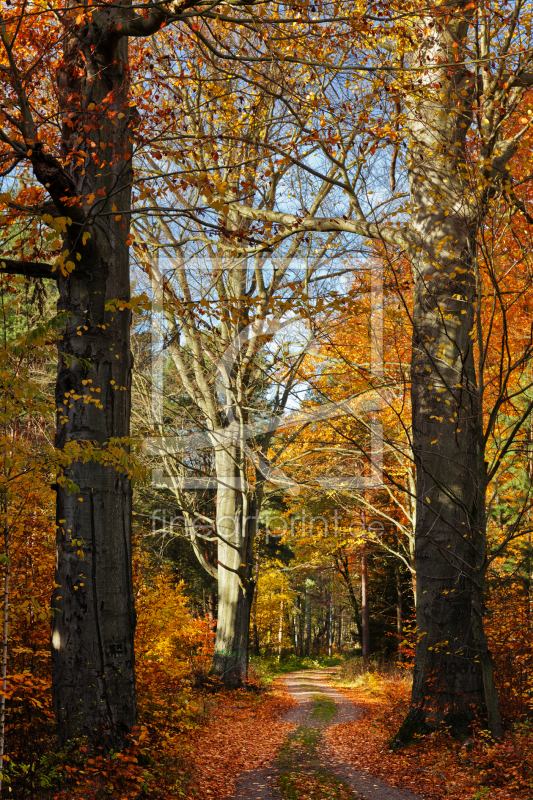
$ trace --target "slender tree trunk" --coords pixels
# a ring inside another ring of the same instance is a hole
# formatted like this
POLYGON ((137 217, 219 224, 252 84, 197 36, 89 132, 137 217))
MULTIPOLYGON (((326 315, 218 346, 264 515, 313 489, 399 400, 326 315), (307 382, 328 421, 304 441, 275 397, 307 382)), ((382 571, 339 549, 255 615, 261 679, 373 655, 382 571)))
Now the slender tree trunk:
MULTIPOLYGON (((528 548, 528 552, 525 565, 529 618, 533 620, 533 553, 531 549, 532 543, 531 530, 527 536, 528 548)), ((527 432, 527 465, 528 491, 530 494, 533 487, 533 421, 531 417, 529 419, 529 426, 527 432)), ((531 382, 531 367, 530 369, 529 379, 531 382)), ((531 521, 531 511, 529 515, 531 521)))
POLYGON ((299 654, 299 643, 300 621, 300 607, 300 596, 298 595, 295 600, 293 610, 293 625, 294 639, 293 643, 294 645, 294 652, 296 656, 299 654))
POLYGON ((362 656, 364 665, 368 664, 370 656, 370 621, 369 608, 368 585, 368 577, 367 560, 366 543, 362 545, 361 567, 361 598, 362 620, 362 656))
POLYGON ((257 619, 258 586, 260 563, 259 549, 256 555, 255 568, 254 593, 252 617, 253 643, 253 652, 255 656, 259 656, 260 652, 257 619))
POLYGON ((430 71, 418 77, 419 93, 412 94, 407 116, 410 138, 409 163, 413 239, 410 254, 414 280, 412 383, 413 445, 417 476, 416 548, 417 592, 417 641, 410 712, 394 742, 409 742, 414 735, 447 724, 456 735, 466 735, 474 721, 480 718, 497 736, 502 732, 490 658, 483 629, 483 568, 485 560, 485 468, 483 460, 482 417, 474 364, 473 339, 476 284, 476 235, 480 211, 466 179, 466 133, 472 117, 462 105, 472 88, 472 78, 462 63, 470 11, 460 2, 442 26, 429 17, 420 21, 421 44, 416 61, 430 71), (457 62, 451 70, 437 65, 457 62))
POLYGON ((311 646, 311 609, 309 591, 308 587, 306 587, 305 594, 305 639, 304 656, 310 656, 311 646))
POLYGON ((362 649, 362 629, 360 617, 359 605, 356 594, 355 588, 353 584, 349 566, 348 558, 340 554, 336 557, 337 567, 339 572, 347 587, 349 600, 352 610, 352 618, 357 630, 358 637, 360 645, 362 649))
POLYGON ((211 623, 216 620, 216 600, 214 592, 210 592, 208 596, 208 617, 211 623))
POLYGON ((403 602, 403 598, 400 567, 397 562, 395 565, 395 575, 397 594, 397 617, 396 622, 398 642, 397 649, 397 655, 398 661, 403 662, 403 655, 401 647, 403 626, 403 612, 402 608, 403 602))
POLYGON ((284 600, 282 599, 280 603, 280 615, 279 619, 278 642, 278 660, 280 660, 282 652, 283 629, 284 613, 284 600))
POLYGON ((332 594, 330 591, 329 607, 329 611, 328 640, 328 654, 330 658, 332 657, 333 639, 333 599, 332 594))
POLYGON ((3 611, 2 640, 2 663, 1 667, 2 681, 2 691, 0 697, 0 796, 1 796, 4 779, 5 732, 6 710, 7 676, 8 649, 9 639, 9 608, 10 586, 10 553, 9 528, 6 509, 5 513, 4 528, 4 553, 5 557, 4 574, 3 611))
MULTIPOLYGON (((58 71, 58 84, 64 118, 63 141, 65 154, 83 149, 88 155, 81 166, 72 158, 69 175, 36 147, 32 159, 35 174, 62 208, 61 194, 82 197, 81 206, 72 206, 73 225, 67 225, 64 240, 64 267, 59 277, 59 310, 66 313, 65 333, 60 343, 56 401, 58 406, 56 445, 61 449, 92 442, 105 451, 109 443, 129 436, 132 355, 130 349, 130 310, 112 310, 109 301, 130 302, 128 242, 130 218, 132 173, 131 164, 132 109, 128 105, 127 40, 115 40, 95 30, 94 39, 87 25, 83 32, 67 32, 64 57, 58 71), (100 159, 106 158, 107 166, 101 168, 100 159), (121 215, 112 214, 112 204, 121 215)), ((62 741, 83 734, 93 742, 102 737, 113 747, 121 746, 137 719, 134 664, 135 615, 131 568, 131 486, 127 474, 101 459, 73 460, 57 481, 57 554, 56 585, 52 599, 52 639, 53 703, 62 741)), ((102 23, 111 24, 115 10, 99 11, 102 23)))
POLYGON ((303 614, 300 606, 299 627, 299 635, 300 643, 299 654, 302 658, 305 654, 305 636, 306 614, 306 596, 304 591, 303 608, 303 614))

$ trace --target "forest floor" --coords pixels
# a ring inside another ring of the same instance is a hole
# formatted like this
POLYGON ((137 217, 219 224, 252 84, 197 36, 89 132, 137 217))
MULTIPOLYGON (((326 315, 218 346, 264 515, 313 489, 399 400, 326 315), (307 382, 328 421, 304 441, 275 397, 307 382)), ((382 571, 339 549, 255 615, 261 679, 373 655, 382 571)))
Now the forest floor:
POLYGON ((288 693, 295 702, 295 707, 284 714, 280 721, 291 724, 291 731, 281 746, 276 760, 264 767, 245 773, 239 780, 230 800, 325 800, 348 800, 352 798, 364 798, 368 800, 415 800, 416 796, 408 791, 392 787, 360 770, 338 757, 325 738, 326 729, 331 726, 344 725, 360 719, 364 711, 324 680, 339 670, 331 668, 290 673, 284 677, 283 682, 288 693))
POLYGON ((189 774, 193 777, 186 800, 332 800, 533 800, 533 726, 523 723, 512 725, 501 742, 493 743, 480 730, 464 742, 453 740, 445 731, 424 737, 417 743, 394 753, 388 749, 388 742, 403 720, 409 704, 409 674, 385 675, 369 672, 347 682, 340 680, 339 668, 333 667, 292 672, 277 678, 268 693, 243 692, 222 702, 213 700, 208 719, 193 747, 196 754, 189 774))

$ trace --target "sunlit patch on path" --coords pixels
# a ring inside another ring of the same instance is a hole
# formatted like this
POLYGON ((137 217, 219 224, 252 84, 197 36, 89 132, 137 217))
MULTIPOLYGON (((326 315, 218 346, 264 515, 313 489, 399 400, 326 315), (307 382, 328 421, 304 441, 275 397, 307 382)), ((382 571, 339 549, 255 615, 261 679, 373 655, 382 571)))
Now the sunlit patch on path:
POLYGON ((276 761, 267 767, 244 774, 237 782, 237 788, 230 800, 423 800, 422 796, 389 786, 373 777, 357 771, 347 764, 333 759, 325 747, 322 734, 325 727, 354 721, 360 718, 363 712, 348 698, 338 692, 323 680, 331 670, 306 670, 285 675, 285 684, 297 705, 284 715, 283 720, 297 726, 296 730, 287 738, 276 761))

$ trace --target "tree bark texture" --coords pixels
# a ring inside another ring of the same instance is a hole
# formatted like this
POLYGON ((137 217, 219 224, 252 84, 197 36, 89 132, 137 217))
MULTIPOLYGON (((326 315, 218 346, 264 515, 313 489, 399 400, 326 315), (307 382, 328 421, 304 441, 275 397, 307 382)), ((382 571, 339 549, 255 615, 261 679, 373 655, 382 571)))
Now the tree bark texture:
POLYGON ((439 68, 437 64, 454 64, 464 50, 469 21, 466 5, 459 4, 446 25, 431 18, 423 18, 417 62, 434 68, 419 78, 407 111, 410 142, 408 161, 412 214, 410 254, 414 281, 412 372, 413 448, 417 471, 415 551, 417 582, 417 640, 411 710, 395 741, 410 741, 414 734, 446 724, 458 735, 466 735, 475 719, 487 723, 496 735, 501 730, 492 674, 492 664, 483 631, 482 606, 483 567, 485 560, 485 525, 484 514, 486 481, 482 442, 482 422, 475 369, 473 343, 476 295, 476 236, 481 212, 469 190, 465 136, 472 119, 465 106, 474 86, 470 72, 461 65, 439 68))
MULTIPOLYGON (((132 111, 127 104, 127 42, 87 29, 67 34, 63 63, 59 67, 58 82, 63 115, 63 147, 65 155, 82 149, 88 154, 82 165, 72 159, 69 174, 37 153, 33 161, 35 174, 73 221, 64 235, 64 261, 67 267, 59 276, 59 310, 67 314, 65 333, 60 343, 57 388, 57 447, 68 450, 73 444, 95 443, 104 455, 111 440, 129 436, 131 371, 130 310, 112 311, 105 307, 110 300, 130 301, 128 243, 132 180, 131 159, 132 111), (60 199, 64 194, 82 198, 70 211, 60 199), (120 221, 111 210, 113 203, 120 212, 120 221), (91 157, 104 152, 100 160, 91 157)), ((57 485, 57 560, 52 625, 53 702, 62 741, 82 734, 94 742, 102 738, 111 746, 120 746, 137 719, 134 664, 134 639, 135 619, 131 567, 131 485, 126 473, 97 456, 86 460, 75 458, 67 466, 57 485)), ((114 11, 99 11, 100 19, 110 25, 114 11)))
POLYGON ((238 687, 246 682, 248 674, 248 657, 250 618, 255 583, 252 578, 253 552, 256 518, 246 506, 247 495, 230 486, 224 487, 236 473, 237 449, 226 446, 215 451, 216 470, 220 481, 217 496, 216 522, 218 542, 218 620, 212 671, 228 686, 238 687))

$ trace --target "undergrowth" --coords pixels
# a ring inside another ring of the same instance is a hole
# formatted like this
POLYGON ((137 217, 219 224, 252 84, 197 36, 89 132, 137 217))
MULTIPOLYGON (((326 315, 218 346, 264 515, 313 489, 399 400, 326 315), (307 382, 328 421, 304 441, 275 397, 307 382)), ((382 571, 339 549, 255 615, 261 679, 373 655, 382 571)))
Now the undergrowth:
POLYGON ((279 658, 273 656, 251 657, 250 664, 252 673, 258 676, 260 680, 266 683, 270 683, 275 676, 285 674, 289 672, 338 666, 343 664, 345 659, 342 655, 336 655, 331 657, 322 655, 301 657, 292 654, 279 658))

